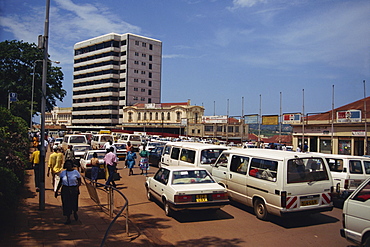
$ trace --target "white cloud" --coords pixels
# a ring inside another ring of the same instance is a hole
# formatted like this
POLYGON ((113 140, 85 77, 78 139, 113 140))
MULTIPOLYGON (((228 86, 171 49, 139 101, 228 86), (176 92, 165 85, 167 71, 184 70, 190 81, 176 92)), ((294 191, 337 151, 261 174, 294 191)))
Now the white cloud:
POLYGON ((228 8, 231 10, 233 10, 238 8, 251 7, 259 3, 266 3, 266 0, 233 0, 233 7, 228 8))

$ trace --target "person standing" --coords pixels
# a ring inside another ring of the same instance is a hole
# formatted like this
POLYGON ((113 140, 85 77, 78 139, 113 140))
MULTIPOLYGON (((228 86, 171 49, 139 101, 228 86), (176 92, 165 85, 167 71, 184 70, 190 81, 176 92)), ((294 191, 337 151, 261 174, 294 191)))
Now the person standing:
POLYGON ((99 159, 97 158, 97 154, 95 151, 93 154, 93 158, 91 158, 90 162, 92 166, 91 173, 91 182, 95 182, 96 184, 97 180, 99 171, 99 159))
POLYGON ((79 171, 79 167, 78 164, 76 164, 75 154, 73 148, 73 146, 72 145, 68 145, 68 148, 65 153, 65 161, 67 160, 71 160, 75 167, 77 167, 78 172, 79 171))
POLYGON ((141 174, 147 175, 147 171, 149 168, 149 163, 148 161, 149 153, 146 149, 146 145, 143 145, 143 149, 139 154, 141 158, 140 163, 141 174), (145 170, 145 174, 144 173, 145 170))
MULTIPOLYGON (((126 152, 128 155, 129 151, 133 151, 133 149, 132 145, 130 141, 129 140, 126 144, 126 152)), ((125 167, 124 167, 125 169, 128 165, 127 164, 127 158, 125 161, 125 167)))
POLYGON ((60 174, 63 169, 64 157, 63 153, 61 148, 58 148, 57 151, 56 163, 54 167, 53 166, 54 180, 54 190, 55 192, 60 181, 60 174))
POLYGON ((33 165, 34 170, 34 174, 35 184, 36 192, 39 192, 40 176, 40 146, 37 146, 35 151, 32 154, 30 158, 30 161, 33 165))
POLYGON ((104 158, 104 162, 105 162, 107 170, 109 175, 104 188, 107 189, 107 186, 111 184, 112 182, 112 186, 115 187, 116 187, 116 185, 113 178, 114 178, 114 173, 116 172, 117 158, 115 154, 113 152, 113 147, 111 147, 107 152, 104 158))
POLYGON ((57 148, 54 148, 53 151, 54 151, 49 157, 48 168, 47 177, 49 177, 51 171, 52 177, 52 181, 51 179, 53 188, 54 190, 55 182, 55 175, 54 170, 53 170, 56 164, 57 156, 58 156, 57 152, 57 148))
POLYGON ((66 170, 63 170, 60 174, 60 181, 55 192, 55 198, 57 198, 59 189, 62 188, 61 191, 63 214, 67 218, 65 224, 70 224, 71 222, 70 217, 73 211, 74 214, 74 218, 77 222, 78 218, 78 214, 77 213, 78 209, 79 187, 81 184, 81 176, 79 172, 73 168, 73 162, 70 160, 66 160, 64 166, 66 170))
POLYGON ((132 151, 128 151, 126 158, 127 162, 127 166, 129 169, 129 176, 133 175, 133 168, 135 164, 135 160, 137 156, 136 157, 136 153, 132 151))

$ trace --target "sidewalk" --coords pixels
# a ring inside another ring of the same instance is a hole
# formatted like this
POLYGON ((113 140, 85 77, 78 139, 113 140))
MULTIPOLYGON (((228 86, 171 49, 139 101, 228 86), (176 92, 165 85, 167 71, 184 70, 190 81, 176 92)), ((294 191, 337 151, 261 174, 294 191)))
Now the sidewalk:
MULTIPOLYGON (((112 219, 99 208, 90 198, 85 184, 80 187, 79 208, 78 213, 79 217, 78 221, 74 221, 72 216, 72 223, 69 225, 64 225, 65 219, 62 212, 61 204, 61 197, 55 198, 52 190, 50 178, 45 176, 45 210, 39 211, 39 193, 35 192, 33 170, 26 170, 27 174, 24 189, 22 193, 23 202, 14 215, 9 214, 9 220, 0 224, 0 246, 79 246, 87 246, 92 247, 99 246, 112 219)), ((129 226, 129 235, 126 234, 125 221, 125 217, 120 217, 114 224, 109 233, 104 246, 154 246, 145 235, 140 233, 137 227, 135 227, 130 221, 129 226)))

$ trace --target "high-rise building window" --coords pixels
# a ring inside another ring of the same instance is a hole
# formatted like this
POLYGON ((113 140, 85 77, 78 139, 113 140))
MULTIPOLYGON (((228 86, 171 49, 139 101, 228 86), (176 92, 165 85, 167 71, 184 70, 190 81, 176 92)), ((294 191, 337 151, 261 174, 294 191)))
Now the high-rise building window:
POLYGON ((152 55, 149 55, 149 61, 152 61, 152 55))
POLYGON ((153 73, 149 72, 149 78, 152 78, 152 74, 153 73))
POLYGON ((149 44, 149 49, 152 50, 153 50, 153 45, 151 44, 149 44))
POLYGON ((152 64, 149 64, 149 69, 152 69, 152 64))
POLYGON ((152 81, 148 81, 148 86, 151 87, 152 87, 152 81))
POLYGON ((135 45, 139 45, 139 41, 135 41, 135 45))

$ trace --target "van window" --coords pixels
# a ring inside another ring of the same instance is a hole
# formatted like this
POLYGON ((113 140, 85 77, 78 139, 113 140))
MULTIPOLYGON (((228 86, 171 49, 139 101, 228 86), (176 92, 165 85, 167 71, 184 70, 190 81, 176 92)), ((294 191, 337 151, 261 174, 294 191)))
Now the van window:
POLYGON ((342 172, 343 170, 343 161, 344 160, 340 159, 327 158, 327 161, 329 165, 330 171, 337 172, 342 172))
POLYGON ((171 155, 171 159, 173 159, 178 160, 179 158, 180 150, 181 149, 177 147, 173 147, 172 150, 171 155))
POLYGON ((181 161, 183 161, 194 164, 195 158, 195 152, 194 150, 183 149, 182 148, 180 157, 181 161))
POLYGON ((363 174, 363 171, 361 161, 357 160, 350 160, 349 163, 349 170, 351 174, 363 174))
POLYGON ((217 159, 219 156, 224 150, 225 149, 204 149, 206 150, 202 150, 201 155, 201 163, 204 164, 214 164, 217 159))
POLYGON ((368 161, 364 161, 365 172, 366 174, 370 174, 370 162, 368 161))
POLYGON ((247 157, 243 157, 234 155, 232 158, 230 168, 231 171, 234 172, 246 175, 248 168, 249 158, 247 157))
POLYGON ((296 159, 292 159, 288 161, 288 168, 287 183, 294 183, 309 182, 316 181, 329 180, 328 174, 326 168, 322 159, 320 158, 300 158, 296 159))
POLYGON ((171 146, 166 146, 164 152, 164 154, 170 154, 171 148, 171 146))
POLYGON ((229 154, 221 154, 221 155, 218 160, 216 164, 214 165, 217 167, 221 166, 226 167, 227 167, 229 156, 229 154))
POLYGON ((113 141, 112 137, 110 136, 101 136, 101 142, 108 142, 109 140, 113 141))
POLYGON ((141 141, 141 140, 140 136, 130 136, 130 141, 141 141))
POLYGON ((250 169, 249 170, 249 174, 250 176, 275 182, 276 181, 276 177, 278 165, 278 161, 273 161, 261 159, 253 158, 251 161, 250 169))
POLYGON ((370 199, 370 181, 369 181, 366 186, 363 187, 356 195, 353 199, 354 200, 355 200, 359 201, 364 202, 370 199))
POLYGON ((85 136, 71 136, 70 139, 70 143, 85 143, 85 136))

